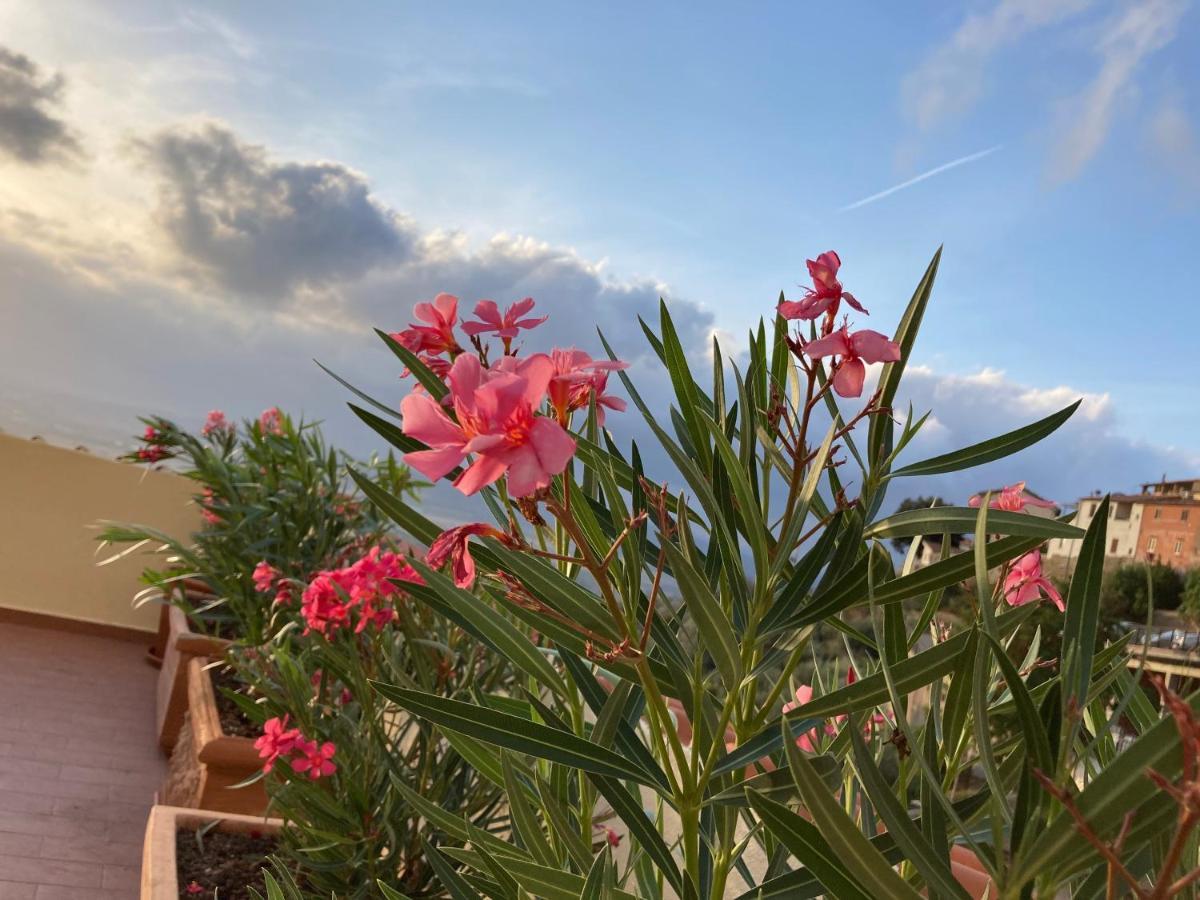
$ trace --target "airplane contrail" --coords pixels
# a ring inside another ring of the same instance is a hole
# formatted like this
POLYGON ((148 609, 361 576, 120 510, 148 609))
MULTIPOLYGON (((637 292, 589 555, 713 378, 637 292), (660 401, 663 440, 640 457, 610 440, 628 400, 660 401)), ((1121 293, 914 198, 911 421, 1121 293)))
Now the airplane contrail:
POLYGON ((953 168, 979 160, 996 152, 1001 149, 1003 145, 999 144, 987 149, 950 161, 882 191, 839 208, 838 212, 843 212, 855 209, 879 200, 953 168))

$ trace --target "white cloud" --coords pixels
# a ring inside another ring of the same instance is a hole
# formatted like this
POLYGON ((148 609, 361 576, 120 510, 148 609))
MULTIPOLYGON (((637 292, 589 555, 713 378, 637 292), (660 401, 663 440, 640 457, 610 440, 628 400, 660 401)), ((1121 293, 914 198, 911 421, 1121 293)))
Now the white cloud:
POLYGON ((1068 125, 1056 148, 1051 173, 1053 178, 1060 181, 1074 178, 1102 146, 1111 128, 1117 104, 1130 89, 1137 69, 1145 60, 1173 40, 1187 3, 1181 0, 1143 0, 1127 5, 1103 30, 1094 50, 1102 62, 1091 83, 1062 117, 1068 125))
POLYGON ((906 113, 923 131, 947 119, 968 112, 984 94, 986 73, 993 56, 1028 33, 1072 18, 1087 8, 1091 0, 1001 0, 988 11, 969 15, 947 41, 935 49, 902 83, 902 101, 906 113))
POLYGON ((911 402, 917 415, 932 409, 934 417, 904 455, 902 464, 957 449, 1029 424, 1082 398, 1082 405, 1065 425, 1044 441, 1016 455, 966 472, 898 482, 892 486, 888 504, 896 504, 906 496, 933 492, 959 503, 981 488, 1025 480, 1036 492, 1067 504, 1095 490, 1136 490, 1139 483, 1161 476, 1164 471, 1185 476, 1200 473, 1200 455, 1129 438, 1121 432, 1119 410, 1110 395, 1089 393, 1067 385, 1043 387, 1020 383, 999 369, 985 368, 970 374, 940 373, 925 366, 909 366, 906 371, 897 409, 911 402))
POLYGON ((1195 190, 1200 189, 1200 137, 1184 111, 1178 104, 1170 103, 1162 106, 1154 115, 1150 124, 1150 135, 1154 148, 1171 172, 1183 186, 1195 190))

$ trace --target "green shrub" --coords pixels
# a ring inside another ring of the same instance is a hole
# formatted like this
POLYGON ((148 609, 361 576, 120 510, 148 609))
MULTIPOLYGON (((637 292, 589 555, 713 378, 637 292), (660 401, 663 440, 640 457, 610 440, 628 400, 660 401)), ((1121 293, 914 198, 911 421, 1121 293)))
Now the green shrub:
POLYGON ((1107 574, 1102 591, 1102 610, 1104 615, 1112 620, 1129 619, 1142 622, 1147 616, 1151 588, 1153 593, 1153 602, 1155 610, 1173 610, 1179 608, 1183 590, 1183 578, 1177 570, 1161 563, 1129 563, 1121 566, 1107 574))
POLYGON ((1200 566, 1188 571, 1185 578, 1179 609, 1182 615, 1191 623, 1200 623, 1200 566))

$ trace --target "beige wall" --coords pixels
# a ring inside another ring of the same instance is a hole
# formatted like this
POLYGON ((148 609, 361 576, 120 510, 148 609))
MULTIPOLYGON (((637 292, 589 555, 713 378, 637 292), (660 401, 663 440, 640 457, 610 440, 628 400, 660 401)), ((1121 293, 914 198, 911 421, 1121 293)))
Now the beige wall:
POLYGON ((151 631, 157 624, 158 607, 132 608, 131 599, 139 589, 138 576, 147 556, 136 554, 101 568, 95 563, 115 551, 97 553, 96 522, 102 519, 150 525, 183 539, 199 525, 198 509, 190 503, 193 485, 178 475, 96 457, 89 454, 0 434, 0 607, 151 631))

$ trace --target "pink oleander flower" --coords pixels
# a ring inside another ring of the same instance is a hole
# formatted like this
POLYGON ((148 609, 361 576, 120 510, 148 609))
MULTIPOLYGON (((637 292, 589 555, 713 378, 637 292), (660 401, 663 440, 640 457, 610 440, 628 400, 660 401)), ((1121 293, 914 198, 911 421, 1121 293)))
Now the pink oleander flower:
POLYGON ((828 312, 835 316, 842 298, 857 311, 867 314, 867 310, 849 292, 845 292, 836 277, 841 264, 838 254, 833 251, 826 251, 813 260, 806 260, 808 270, 813 282, 813 288, 807 290, 805 296, 799 301, 784 301, 779 304, 778 312, 784 319, 814 319, 828 312))
POLYGON ((269 593, 271 590, 276 580, 280 577, 281 573, 267 562, 264 560, 258 563, 253 572, 252 577, 257 592, 262 593, 269 593))
POLYGON ((450 529, 439 535, 432 543, 426 555, 426 563, 432 568, 437 569, 450 562, 454 584, 460 588, 467 589, 471 587, 476 577, 476 568, 469 549, 468 539, 473 535, 484 535, 504 540, 507 535, 486 523, 472 523, 450 529))
POLYGON ((811 341, 804 345, 804 351, 812 360, 835 355, 839 357, 833 369, 832 384, 835 391, 842 397, 851 398, 861 396, 866 370, 865 363, 892 362, 900 360, 900 349, 897 343, 878 332, 866 329, 851 333, 847 325, 840 329, 822 338, 811 341))
POLYGON ((277 590, 273 601, 273 605, 278 606, 290 606, 294 598, 291 586, 287 584, 281 584, 277 590))
POLYGON ((503 340, 506 354, 510 348, 512 340, 517 337, 521 329, 532 329, 544 323, 548 317, 521 318, 533 308, 535 302, 531 296, 507 306, 502 316, 496 303, 491 300, 482 300, 478 302, 473 313, 480 321, 465 321, 462 326, 464 332, 473 337, 486 333, 494 332, 503 340))
POLYGON ((1053 584, 1043 575, 1040 550, 1033 550, 1018 559, 1011 567, 1005 577, 1003 588, 1005 600, 1012 606, 1021 606, 1038 600, 1043 596, 1051 602, 1061 611, 1065 611, 1065 605, 1060 594, 1053 584))
POLYGON ((259 418, 259 425, 263 434, 283 435, 283 418, 282 413, 277 407, 273 407, 264 411, 259 418))
POLYGON ((626 408, 625 400, 606 394, 608 374, 613 371, 622 370, 629 367, 627 362, 610 360, 595 360, 585 352, 574 348, 553 350, 549 356, 554 365, 554 373, 549 382, 548 395, 559 422, 565 426, 572 412, 589 407, 593 393, 596 398, 598 423, 603 427, 605 407, 622 413, 626 408))
POLYGON ((289 716, 285 715, 282 719, 275 717, 268 720, 264 723, 262 735, 254 741, 254 746, 259 752, 260 758, 264 759, 263 772, 269 773, 280 756, 290 753, 302 738, 299 728, 287 728, 289 716))
POLYGON ((557 421, 537 414, 553 373, 553 363, 542 353, 520 360, 505 356, 504 366, 485 370, 477 358, 464 353, 456 358, 449 376, 450 400, 458 422, 448 417, 440 405, 425 393, 411 392, 401 403, 404 433, 428 445, 430 449, 407 453, 404 461, 434 482, 440 479, 474 453, 475 459, 453 483, 463 494, 471 495, 507 474, 509 495, 520 498, 548 485, 552 477, 562 472, 576 449, 575 442, 557 421))
POLYGON ((186 887, 186 893, 190 895, 197 895, 205 893, 206 889, 193 879, 186 887))
POLYGON ((163 436, 163 435, 152 426, 147 426, 143 434, 143 440, 148 443, 152 444, 156 444, 160 442, 163 436))
POLYGON ((316 741, 302 739, 297 742, 295 749, 297 756, 291 760, 292 769, 299 774, 307 773, 311 779, 316 780, 322 777, 332 775, 338 767, 331 761, 336 752, 336 747, 331 741, 318 745, 316 741))
POLYGON ((213 409, 208 413, 204 424, 201 430, 202 435, 207 437, 217 433, 231 432, 233 427, 227 420, 224 413, 220 410, 213 409))
MULTIPOLYGON (((1055 508, 1056 503, 1031 496, 1026 496, 1025 491, 1026 482, 1022 481, 1003 488, 1000 493, 991 497, 988 508, 1013 512, 1023 512, 1028 505, 1044 508, 1055 508)), ((977 508, 982 504, 982 495, 977 494, 968 499, 968 505, 977 508)))
POLYGON ((448 352, 452 357, 462 351, 454 335, 454 327, 457 322, 457 311, 458 297, 440 292, 432 303, 424 302, 416 304, 414 311, 415 317, 428 324, 424 325, 411 324, 407 329, 389 335, 412 353, 438 355, 448 352))

